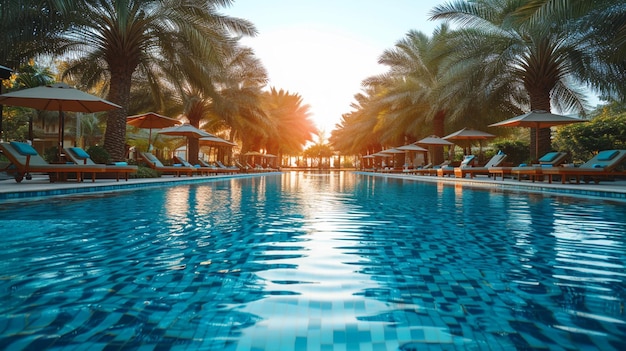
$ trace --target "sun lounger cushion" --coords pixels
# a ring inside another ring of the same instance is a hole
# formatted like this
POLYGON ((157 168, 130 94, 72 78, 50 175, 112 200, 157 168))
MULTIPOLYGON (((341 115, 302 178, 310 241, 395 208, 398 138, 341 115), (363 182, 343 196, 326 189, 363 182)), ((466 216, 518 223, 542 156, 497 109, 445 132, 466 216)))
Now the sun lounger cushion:
POLYGON ((128 166, 128 163, 126 162, 114 162, 113 165, 116 166, 128 166))
POLYGON ((144 156, 151 162, 156 163, 160 161, 152 154, 150 153, 144 153, 144 156))
POLYGON ((600 164, 594 164, 593 163, 592 168, 604 168, 604 166, 600 164))
POLYGON ((10 143, 21 155, 25 156, 32 155, 30 156, 38 155, 37 151, 30 145, 26 143, 12 141, 10 143))
POLYGON ((77 147, 72 147, 71 150, 77 158, 83 159, 87 159, 91 157, 90 156, 86 151, 81 148, 77 147))
POLYGON ((612 159, 619 154, 619 151, 617 150, 606 150, 602 151, 598 154, 596 159, 599 161, 608 161, 612 159))
POLYGON ((538 161, 544 163, 552 162, 560 153, 558 152, 549 152, 540 158, 538 161))
POLYGON ((470 165, 473 161, 475 157, 474 155, 466 155, 461 163, 460 167, 466 167, 470 165))

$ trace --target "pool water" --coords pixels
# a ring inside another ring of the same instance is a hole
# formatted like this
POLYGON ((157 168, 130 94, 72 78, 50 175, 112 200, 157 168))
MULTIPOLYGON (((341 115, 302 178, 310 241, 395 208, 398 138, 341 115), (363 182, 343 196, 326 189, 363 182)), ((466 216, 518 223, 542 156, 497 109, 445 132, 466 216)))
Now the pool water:
POLYGON ((226 180, 164 188, 153 188, 87 197, 59 198, 36 203, 0 205, 0 349, 13 350, 430 350, 625 350, 626 344, 626 208, 625 204, 576 198, 500 192, 346 173, 293 173, 226 180))

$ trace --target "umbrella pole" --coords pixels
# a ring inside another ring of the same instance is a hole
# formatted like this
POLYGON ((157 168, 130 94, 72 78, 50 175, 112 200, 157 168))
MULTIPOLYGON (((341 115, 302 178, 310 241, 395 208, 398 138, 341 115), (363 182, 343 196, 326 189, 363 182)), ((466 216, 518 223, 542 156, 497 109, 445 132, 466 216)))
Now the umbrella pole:
POLYGON ((62 110, 59 110, 59 126, 58 147, 57 153, 58 159, 58 161, 61 161, 62 149, 63 149, 64 129, 64 115, 62 110))
POLYGON ((148 140, 149 142, 147 150, 149 152, 151 152, 151 147, 152 143, 151 134, 152 128, 149 128, 149 138, 148 140))
POLYGON ((538 162, 539 144, 539 129, 538 125, 536 129, 535 127, 535 157, 534 162, 538 162))

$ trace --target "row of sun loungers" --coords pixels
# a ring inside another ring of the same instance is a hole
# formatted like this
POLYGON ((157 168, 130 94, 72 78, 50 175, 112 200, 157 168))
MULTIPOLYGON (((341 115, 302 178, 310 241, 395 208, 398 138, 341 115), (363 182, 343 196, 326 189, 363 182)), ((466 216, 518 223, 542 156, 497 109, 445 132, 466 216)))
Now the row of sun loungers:
POLYGON ((591 181, 598 183, 603 179, 616 176, 626 176, 626 172, 618 167, 626 162, 626 150, 606 150, 600 152, 591 159, 578 167, 564 164, 567 154, 562 152, 550 152, 539 159, 537 164, 529 165, 521 165, 517 167, 507 167, 502 165, 507 156, 501 153, 493 156, 484 166, 473 166, 474 156, 470 155, 466 156, 459 166, 453 167, 447 163, 434 167, 428 165, 422 168, 402 171, 403 173, 419 175, 434 175, 442 177, 473 178, 478 175, 484 175, 495 179, 509 177, 517 178, 518 180, 527 179, 533 182, 545 179, 550 183, 558 179, 564 184, 572 181, 578 184, 581 180, 585 182, 591 181))
POLYGON ((226 166, 218 160, 214 165, 198 159, 198 164, 193 165, 183 157, 175 155, 173 159, 175 164, 171 166, 165 166, 154 154, 147 152, 142 152, 140 155, 144 162, 151 168, 165 174, 172 174, 178 177, 182 175, 190 176, 197 175, 206 175, 229 174, 252 172, 264 172, 279 171, 276 169, 271 168, 255 167, 249 166, 245 167, 239 164, 236 166, 226 166))
POLYGON ((94 182, 98 173, 113 173, 118 181, 122 177, 128 180, 129 173, 137 172, 137 167, 119 163, 108 165, 94 163, 86 152, 79 148, 66 149, 65 152, 72 162, 60 164, 51 164, 44 160, 32 146, 26 143, 13 141, 9 143, 0 143, 0 149, 2 153, 10 162, 6 169, 7 173, 12 174, 18 183, 25 179, 32 179, 32 173, 47 173, 51 182, 71 176, 75 176, 78 183, 84 180, 86 175, 91 175, 92 182, 94 182))
MULTIPOLYGON (((94 182, 98 174, 112 174, 118 182, 121 178, 128 180, 131 173, 137 172, 138 167, 134 165, 129 165, 125 162, 117 162, 110 164, 98 164, 93 161, 88 153, 79 147, 65 148, 64 152, 67 162, 63 163, 48 163, 29 143, 17 142, 13 141, 8 143, 0 143, 0 151, 9 161, 9 165, 0 171, 5 171, 15 178, 16 182, 20 183, 25 179, 32 179, 32 173, 43 173, 48 174, 50 182, 75 177, 78 183, 89 177, 94 182)), ((141 158, 149 167, 165 174, 172 174, 178 177, 182 175, 191 176, 197 174, 201 175, 222 174, 234 174, 243 171, 240 167, 229 167, 219 162, 212 166, 200 160, 202 164, 192 165, 181 157, 175 157, 176 165, 166 167, 153 153, 141 152, 141 158)), ((252 171, 277 171, 274 169, 267 169, 251 168, 252 171)))

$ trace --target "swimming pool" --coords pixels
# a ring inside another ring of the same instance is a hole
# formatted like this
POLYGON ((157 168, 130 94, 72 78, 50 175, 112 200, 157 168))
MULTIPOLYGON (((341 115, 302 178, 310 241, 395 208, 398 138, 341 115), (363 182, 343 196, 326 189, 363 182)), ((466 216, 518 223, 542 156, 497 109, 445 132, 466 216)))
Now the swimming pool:
POLYGON ((626 205, 574 198, 496 192, 339 172, 330 173, 289 173, 85 197, 59 198, 37 203, 0 205, 0 258, 0 348, 11 350, 340 350, 483 350, 487 349, 618 350, 626 348, 626 205))

